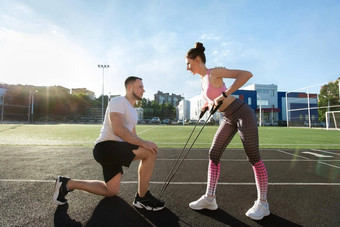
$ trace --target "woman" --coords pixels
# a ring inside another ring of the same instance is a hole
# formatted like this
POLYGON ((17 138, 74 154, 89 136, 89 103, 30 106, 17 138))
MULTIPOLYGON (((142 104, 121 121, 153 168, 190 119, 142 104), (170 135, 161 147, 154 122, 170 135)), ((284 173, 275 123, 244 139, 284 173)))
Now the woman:
POLYGON ((204 53, 205 49, 202 43, 197 42, 194 48, 190 49, 186 56, 187 69, 194 74, 199 74, 201 78, 202 95, 206 102, 204 108, 209 105, 213 104, 217 105, 220 100, 224 103, 218 109, 224 118, 216 133, 209 151, 209 159, 208 176, 206 194, 196 201, 190 203, 189 207, 195 210, 207 209, 214 210, 218 208, 216 201, 216 189, 220 171, 220 159, 224 151, 238 130, 248 159, 253 168, 256 184, 258 194, 258 198, 255 202, 253 207, 246 212, 246 216, 256 220, 260 220, 265 216, 270 215, 269 207, 267 200, 267 172, 259 153, 258 132, 256 116, 254 112, 246 103, 230 95, 244 85, 252 76, 250 72, 239 70, 232 70, 220 67, 209 69, 205 66, 206 60, 204 53), (222 78, 230 78, 235 80, 231 86, 227 89, 222 78))

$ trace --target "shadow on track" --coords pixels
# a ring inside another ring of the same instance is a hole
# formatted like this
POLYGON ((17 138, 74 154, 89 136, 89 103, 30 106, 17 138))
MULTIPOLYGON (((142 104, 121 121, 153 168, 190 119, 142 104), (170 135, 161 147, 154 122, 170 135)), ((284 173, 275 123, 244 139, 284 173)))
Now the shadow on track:
POLYGON ((246 224, 232 216, 223 210, 219 208, 216 210, 209 210, 203 209, 205 210, 201 210, 195 211, 201 214, 209 217, 215 219, 215 220, 224 224, 228 226, 250 226, 246 224))
POLYGON ((254 221, 257 223, 262 226, 278 226, 287 227, 285 226, 294 227, 302 227, 302 225, 297 224, 288 220, 278 216, 272 213, 270 215, 266 217, 259 221, 254 221))
POLYGON ((152 226, 167 226, 176 227, 180 226, 179 221, 180 221, 178 217, 171 211, 167 208, 163 208, 161 211, 151 212, 153 211, 148 211, 144 209, 141 209, 135 208, 135 210, 152 224, 152 226))
POLYGON ((102 199, 94 210, 92 216, 86 224, 85 227, 96 226, 153 226, 149 222, 134 209, 131 204, 129 204, 124 200, 118 196, 114 196, 116 197, 106 198, 102 199))
POLYGON ((72 227, 81 227, 82 225, 81 223, 76 221, 76 220, 70 218, 70 217, 67 213, 67 212, 69 205, 67 204, 59 206, 58 206, 55 212, 54 219, 54 226, 57 227, 63 227, 67 226, 72 227))
MULTIPOLYGON (((215 211, 208 210, 204 210, 196 211, 201 214, 212 218, 226 225, 231 226, 251 226, 237 219, 221 209, 219 209, 215 211)), ((295 223, 278 216, 272 213, 270 215, 258 221, 253 220, 253 221, 262 226, 279 226, 286 227, 284 226, 295 227, 300 227, 302 226, 295 223)))
MULTIPOLYGON (((155 212, 149 211, 142 209, 137 209, 118 196, 109 198, 105 198, 101 200, 94 210, 92 215, 85 225, 86 227, 97 226, 166 226, 180 226, 179 222, 179 218, 172 212, 169 209, 165 208, 163 210, 155 212)), ((69 205, 67 204, 57 207, 54 217, 54 223, 55 227, 68 226, 82 226, 82 224, 71 218, 67 213, 69 205)))

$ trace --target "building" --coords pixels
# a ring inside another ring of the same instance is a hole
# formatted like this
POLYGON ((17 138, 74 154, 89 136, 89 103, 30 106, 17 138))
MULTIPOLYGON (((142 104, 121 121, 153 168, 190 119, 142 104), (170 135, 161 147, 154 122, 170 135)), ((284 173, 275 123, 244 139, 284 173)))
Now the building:
MULTIPOLYGON (((202 95, 197 95, 190 99, 189 98, 190 106, 189 104, 190 109, 190 113, 188 113, 190 117, 190 120, 199 120, 199 118, 201 111, 203 108, 205 104, 205 100, 203 99, 202 95)), ((220 113, 218 112, 217 112, 211 117, 215 120, 219 121, 222 117, 220 113)), ((200 119, 206 121, 209 116, 207 113, 200 119)))
POLYGON ((156 103, 160 104, 164 104, 169 103, 173 106, 175 107, 178 106, 180 101, 184 99, 185 98, 180 95, 172 94, 171 95, 168 93, 164 93, 160 91, 159 91, 155 94, 154 95, 154 99, 156 103))
POLYGON ((188 100, 183 100, 181 101, 180 101, 178 106, 176 108, 176 118, 179 120, 188 120, 192 119, 190 118, 191 108, 190 110, 191 102, 188 100))
MULTIPOLYGON (((278 86, 273 84, 252 84, 236 91, 232 95, 248 104, 254 111, 256 113, 259 124, 264 125, 286 125, 287 119, 287 111, 288 115, 289 125, 297 125, 302 126, 309 120, 309 116, 312 121, 318 121, 317 100, 317 94, 308 94, 301 92, 288 93, 286 92, 278 92, 278 86), (287 94, 288 105, 286 105, 286 93, 287 94)), ((199 95, 189 99, 190 104, 185 105, 190 107, 189 117, 193 120, 198 120, 201 111, 206 101, 199 95)), ((178 119, 183 119, 183 111, 181 106, 178 106, 178 119)), ((218 121, 221 120, 221 116, 218 112, 213 115, 214 120, 218 121)), ((205 114, 202 119, 206 120, 209 115, 205 114)))
POLYGON ((143 119, 144 111, 142 107, 138 107, 134 109, 137 111, 138 121, 144 120, 143 119))
POLYGON ((255 91, 256 93, 256 108, 252 107, 255 111, 257 114, 259 122, 260 122, 260 108, 261 110, 261 114, 262 122, 263 124, 274 125, 278 124, 279 118, 279 113, 282 109, 282 108, 278 106, 278 86, 273 84, 265 85, 267 84, 253 84, 242 88, 242 90, 255 91))
POLYGON ((260 109, 261 111, 262 125, 286 125, 287 121, 287 112, 289 113, 288 117, 289 125, 303 126, 305 121, 309 121, 309 116, 313 122, 318 120, 318 114, 317 107, 318 103, 317 98, 317 94, 309 94, 302 92, 282 92, 278 91, 278 86, 273 84, 254 84, 247 86, 237 92, 249 90, 255 91, 257 99, 257 105, 256 109, 252 107, 257 114, 258 120, 260 123, 260 109), (286 103, 286 97, 287 101, 288 105, 286 103))

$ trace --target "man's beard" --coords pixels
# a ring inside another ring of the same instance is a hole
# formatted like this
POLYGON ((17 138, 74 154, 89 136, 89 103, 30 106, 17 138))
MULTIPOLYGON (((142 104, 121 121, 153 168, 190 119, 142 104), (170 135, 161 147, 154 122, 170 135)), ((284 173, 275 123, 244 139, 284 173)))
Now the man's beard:
POLYGON ((132 91, 133 97, 137 100, 142 100, 142 98, 138 96, 133 92, 132 91))

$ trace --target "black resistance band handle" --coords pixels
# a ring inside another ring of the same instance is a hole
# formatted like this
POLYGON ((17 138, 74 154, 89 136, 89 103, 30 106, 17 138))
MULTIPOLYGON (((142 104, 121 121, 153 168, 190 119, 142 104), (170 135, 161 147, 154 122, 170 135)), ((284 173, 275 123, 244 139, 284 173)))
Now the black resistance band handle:
POLYGON ((217 106, 214 108, 215 105, 213 105, 213 106, 210 113, 211 113, 212 116, 219 108, 223 103, 222 101, 219 101, 217 106))
POLYGON ((202 110, 200 114, 199 119, 201 119, 208 109, 208 107, 205 107, 204 110, 202 110))

